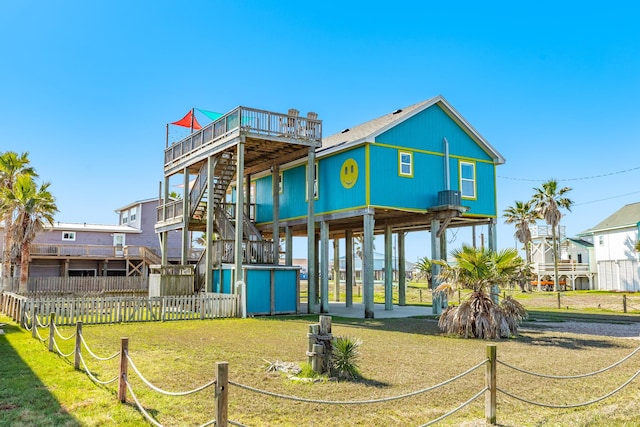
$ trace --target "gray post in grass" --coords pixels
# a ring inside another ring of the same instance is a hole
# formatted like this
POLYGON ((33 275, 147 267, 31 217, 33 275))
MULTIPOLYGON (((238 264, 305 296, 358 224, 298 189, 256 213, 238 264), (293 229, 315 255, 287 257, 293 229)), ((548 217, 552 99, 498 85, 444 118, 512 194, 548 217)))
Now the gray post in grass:
POLYGON ((495 425, 496 423, 496 393, 497 389, 496 384, 496 368, 497 364, 496 360, 497 346, 494 344, 489 344, 486 349, 487 359, 485 378, 486 382, 485 403, 485 419, 488 424, 495 425))
POLYGON ((74 354, 74 369, 78 370, 80 369, 81 359, 80 361, 81 356, 82 334, 82 321, 77 321, 76 324, 75 345, 74 354))
POLYGON ((51 352, 55 351, 54 350, 54 345, 55 323, 55 313, 51 312, 53 313, 50 313, 49 326, 49 333, 48 350, 51 352))

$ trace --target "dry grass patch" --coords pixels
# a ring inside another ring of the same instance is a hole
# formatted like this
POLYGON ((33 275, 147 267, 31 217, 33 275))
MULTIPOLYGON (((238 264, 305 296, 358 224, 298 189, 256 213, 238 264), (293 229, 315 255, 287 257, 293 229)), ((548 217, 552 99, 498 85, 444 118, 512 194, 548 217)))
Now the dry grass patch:
MULTIPOLYGON (((422 389, 447 380, 484 360, 487 342, 442 336, 434 319, 392 319, 366 320, 333 318, 333 335, 356 337, 361 340, 359 367, 365 379, 358 381, 304 383, 289 381, 284 374, 267 372, 267 361, 306 362, 308 324, 317 323, 317 316, 171 322, 83 327, 86 340, 94 352, 100 355, 111 354, 118 349, 120 337, 129 337, 130 356, 144 375, 157 386, 170 391, 189 390, 215 377, 215 362, 229 361, 229 379, 234 382, 273 392, 305 398, 341 401, 366 400, 392 397, 422 389)), ((258 394, 231 385, 229 391, 229 418, 249 426, 417 426, 434 419, 462 403, 485 386, 483 368, 447 386, 428 393, 400 400, 366 405, 328 405, 297 402, 258 394)), ((526 331, 516 339, 497 341, 499 360, 533 371, 557 375, 569 375, 597 370, 625 357, 638 345, 638 341, 542 331, 526 331)), ((611 398, 581 409, 552 409, 524 404, 502 394, 498 395, 498 423, 505 426, 530 426, 547 425, 568 426, 633 425, 640 410, 637 381, 611 398)), ((528 376, 498 365, 498 387, 534 401, 563 404, 592 400, 616 388, 635 373, 639 365, 640 354, 605 375, 569 381, 551 380, 528 376)), ((215 417, 213 389, 186 397, 165 397, 151 391, 130 371, 130 379, 143 405, 165 426, 198 425, 215 417)), ((480 399, 438 425, 483 425, 484 400, 480 399)), ((70 401, 60 392, 60 403, 84 425, 96 425, 85 419, 88 407, 70 401)), ((92 369, 104 379, 112 376, 111 366, 102 373, 99 363, 91 363, 92 369)), ((130 425, 146 425, 141 416, 134 412, 130 425)), ((53 376, 47 379, 51 387, 67 388, 53 376)), ((114 387, 103 390, 112 397, 112 407, 119 407, 113 393, 114 387)), ((93 410, 109 412, 103 401, 93 410)), ((67 328, 61 331, 67 335, 72 330, 67 328)))

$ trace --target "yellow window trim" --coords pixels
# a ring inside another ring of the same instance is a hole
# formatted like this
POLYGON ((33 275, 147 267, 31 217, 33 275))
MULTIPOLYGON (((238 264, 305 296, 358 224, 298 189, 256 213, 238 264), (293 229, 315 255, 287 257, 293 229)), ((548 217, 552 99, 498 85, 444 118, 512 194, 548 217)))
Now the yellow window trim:
POLYGON ((477 200, 477 179, 476 166, 476 162, 472 161, 464 160, 459 160, 459 186, 461 194, 461 199, 472 200, 477 200), (473 196, 465 195, 463 193, 463 180, 462 171, 463 165, 471 165, 473 169, 473 179, 464 179, 464 181, 472 181, 473 185, 473 196))
POLYGON ((398 175, 402 177, 409 178, 413 178, 414 174, 413 156, 413 152, 406 150, 398 150, 398 175), (408 174, 402 172, 402 165, 403 167, 402 156, 404 155, 408 155, 410 160, 409 161, 409 165, 410 171, 408 174))

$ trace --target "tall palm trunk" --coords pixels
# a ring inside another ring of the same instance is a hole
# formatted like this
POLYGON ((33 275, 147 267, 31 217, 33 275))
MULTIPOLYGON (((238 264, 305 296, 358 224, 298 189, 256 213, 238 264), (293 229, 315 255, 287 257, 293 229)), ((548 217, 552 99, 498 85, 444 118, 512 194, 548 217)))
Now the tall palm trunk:
POLYGON ((23 243, 21 246, 21 257, 20 268, 19 291, 20 294, 25 294, 28 290, 28 275, 29 267, 30 245, 27 243, 23 243))
POLYGON ((7 289, 9 285, 9 281, 11 280, 11 231, 12 221, 11 212, 4 214, 4 241, 2 257, 2 284, 4 289, 7 289))
POLYGON ((552 237, 553 247, 552 254, 553 252, 554 270, 554 291, 557 292, 559 291, 558 276, 558 268, 557 237, 556 228, 559 225, 552 225, 552 237))

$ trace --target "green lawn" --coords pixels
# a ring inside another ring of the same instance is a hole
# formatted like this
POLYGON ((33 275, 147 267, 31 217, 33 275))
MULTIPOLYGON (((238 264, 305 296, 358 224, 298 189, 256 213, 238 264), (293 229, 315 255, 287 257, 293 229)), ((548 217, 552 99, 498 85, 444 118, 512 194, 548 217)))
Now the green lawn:
MULTIPOLYGON (((84 326, 84 336, 93 352, 102 357, 118 351, 121 337, 128 337, 131 357, 145 377, 160 388, 171 391, 190 390, 215 377, 215 362, 229 361, 229 380, 259 389, 311 399, 338 400, 365 400, 401 395, 445 381, 483 360, 488 342, 441 336, 433 319, 333 319, 333 334, 362 339, 360 368, 366 380, 355 382, 321 382, 312 384, 293 382, 278 374, 266 372, 267 363, 277 361, 304 363, 306 358, 308 324, 317 322, 317 316, 284 317, 84 326)), ((0 336, 0 426, 57 426, 148 425, 134 405, 117 403, 116 384, 97 386, 83 373, 75 371, 71 362, 48 351, 45 345, 4 317, 0 318, 5 334, 0 336)), ((304 403, 262 395, 229 385, 229 418, 249 426, 417 426, 434 419, 459 405, 484 387, 483 367, 445 387, 426 393, 396 401, 364 405, 328 405, 304 403)), ((499 360, 531 371, 557 375, 569 375, 590 372, 607 366, 630 354, 640 342, 636 340, 556 333, 528 329, 518 338, 496 342, 499 360)), ((639 379, 609 399, 583 408, 571 409, 554 409, 524 404, 502 394, 498 395, 498 424, 505 426, 636 426, 640 410, 639 379)), ((640 354, 605 374, 574 380, 553 380, 529 376, 498 365, 498 387, 531 400, 555 404, 565 404, 589 401, 615 389, 636 373, 640 364, 640 354)), ((130 370, 129 377, 143 405, 162 424, 168 426, 199 425, 214 418, 213 388, 187 397, 167 397, 150 390, 130 370)), ((484 418, 484 400, 481 398, 438 425, 481 425, 484 418)), ((118 358, 103 363, 85 355, 91 371, 103 381, 117 374, 118 358)), ((71 341, 60 341, 61 351, 69 352, 71 341)), ((61 333, 71 335, 73 328, 62 328, 61 333)))

